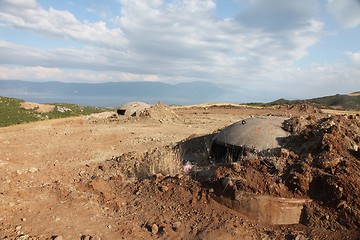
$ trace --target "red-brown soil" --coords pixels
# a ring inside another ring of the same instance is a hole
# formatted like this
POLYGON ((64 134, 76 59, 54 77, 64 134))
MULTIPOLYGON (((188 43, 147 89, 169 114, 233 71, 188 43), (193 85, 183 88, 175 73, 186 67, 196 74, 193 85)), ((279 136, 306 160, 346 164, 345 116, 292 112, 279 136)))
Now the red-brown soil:
POLYGON ((292 106, 265 108, 254 108, 234 105, 178 107, 158 105, 135 118, 121 117, 114 118, 111 113, 57 120, 53 120, 2 128, 0 130, 0 239, 359 239, 359 202, 360 116, 352 114, 347 116, 340 115, 328 116, 317 109, 307 106, 292 106), (264 157, 249 155, 234 163, 214 165, 208 158, 212 135, 224 127, 253 115, 266 115, 292 116, 284 127, 292 133, 279 155, 264 157), (305 206, 300 225, 273 225, 250 218, 213 200, 215 194, 228 194, 221 182, 225 177, 230 178, 235 182, 231 190, 285 197, 300 197, 312 200, 305 206), (181 172, 176 165, 179 161, 185 164, 189 161, 194 166, 190 172, 181 172), (155 171, 163 174, 151 175, 155 171), (173 157, 174 165, 170 161, 173 157))

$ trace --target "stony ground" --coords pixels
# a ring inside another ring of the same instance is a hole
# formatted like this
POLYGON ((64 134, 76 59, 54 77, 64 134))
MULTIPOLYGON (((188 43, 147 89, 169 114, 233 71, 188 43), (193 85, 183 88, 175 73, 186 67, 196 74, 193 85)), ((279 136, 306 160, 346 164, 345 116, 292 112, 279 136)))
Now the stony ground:
POLYGON ((122 117, 113 118, 112 113, 104 113, 90 116, 46 121, 9 127, 0 128, 0 239, 243 239, 359 239, 359 144, 359 116, 345 112, 349 116, 332 116, 308 105, 261 108, 240 107, 235 105, 172 107, 160 104, 134 118, 122 117), (177 163, 184 164, 188 161, 203 166, 207 163, 207 154, 212 134, 228 125, 253 115, 266 115, 292 116, 287 126, 293 137, 287 141, 286 154, 275 158, 283 163, 282 169, 274 165, 271 158, 263 159, 255 158, 239 163, 241 171, 230 171, 231 166, 217 166, 211 179, 201 178, 193 172, 183 172, 177 163), (239 190, 253 193, 287 197, 300 197, 313 200, 306 207, 305 216, 300 224, 290 225, 272 225, 246 216, 214 201, 212 197, 217 192, 216 183, 225 176, 234 180, 247 179, 246 184, 233 185, 239 190), (271 184, 278 184, 271 189, 271 184))

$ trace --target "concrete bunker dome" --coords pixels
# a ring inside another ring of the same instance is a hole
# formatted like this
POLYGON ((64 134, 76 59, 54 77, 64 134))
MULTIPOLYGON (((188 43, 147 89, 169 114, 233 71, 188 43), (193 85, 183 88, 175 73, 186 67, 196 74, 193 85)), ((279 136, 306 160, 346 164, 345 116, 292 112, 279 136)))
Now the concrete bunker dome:
POLYGON ((282 128, 283 122, 288 118, 269 116, 265 117, 252 117, 235 123, 225 128, 217 134, 216 134, 212 140, 212 144, 210 154, 215 160, 216 162, 223 161, 230 156, 232 161, 237 161, 242 156, 249 152, 255 153, 261 155, 266 155, 280 149, 284 142, 285 138, 289 136, 290 134, 282 128))
POLYGON ((131 116, 136 116, 139 111, 142 111, 151 107, 152 106, 148 104, 143 102, 131 102, 127 103, 122 105, 123 106, 118 107, 116 111, 118 115, 131 116))

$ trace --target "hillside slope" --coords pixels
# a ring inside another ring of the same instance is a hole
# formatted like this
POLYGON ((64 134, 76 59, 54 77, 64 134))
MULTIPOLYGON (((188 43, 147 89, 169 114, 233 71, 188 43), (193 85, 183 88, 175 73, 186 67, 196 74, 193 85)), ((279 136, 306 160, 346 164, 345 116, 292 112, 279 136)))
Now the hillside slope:
POLYGON ((355 93, 347 94, 338 94, 330 96, 326 96, 322 97, 303 100, 289 100, 282 98, 269 103, 263 104, 259 104, 259 103, 256 105, 262 105, 266 106, 273 105, 296 104, 302 103, 303 102, 312 103, 316 105, 320 105, 317 107, 328 108, 340 109, 347 110, 360 110, 360 92, 353 92, 355 93))
POLYGON ((344 95, 338 94, 331 96, 327 96, 318 98, 310 99, 310 101, 323 105, 329 106, 335 108, 345 109, 350 110, 350 109, 355 110, 360 110, 360 95, 353 93, 352 94, 344 95))
POLYGON ((87 115, 92 113, 96 113, 106 111, 109 109, 94 107, 80 106, 73 104, 54 104, 50 105, 32 104, 25 104, 26 102, 20 99, 4 97, 0 96, 0 127, 10 126, 13 125, 32 122, 37 121, 48 119, 52 119, 68 117, 72 116, 87 115), (45 111, 40 111, 40 106, 43 108, 49 109, 45 111))

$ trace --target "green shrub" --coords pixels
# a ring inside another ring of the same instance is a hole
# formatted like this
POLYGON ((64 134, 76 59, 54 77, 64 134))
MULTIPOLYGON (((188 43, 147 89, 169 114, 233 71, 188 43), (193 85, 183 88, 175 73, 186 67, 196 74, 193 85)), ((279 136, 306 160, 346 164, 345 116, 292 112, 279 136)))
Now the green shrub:
POLYGON ((40 120, 41 118, 38 113, 35 112, 35 110, 28 110, 21 107, 22 100, 13 98, 0 97, 0 127, 3 127, 18 124, 26 123, 40 120))
POLYGON ((13 125, 26 123, 38 121, 47 119, 51 119, 64 118, 73 116, 88 115, 94 113, 98 113, 111 110, 110 109, 104 108, 93 107, 85 106, 81 106, 74 104, 67 104, 57 103, 51 105, 55 105, 55 109, 49 112, 43 113, 36 112, 36 109, 26 109, 20 106, 23 100, 14 98, 2 97, 0 95, 0 127, 4 127, 13 125))

